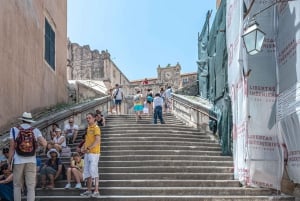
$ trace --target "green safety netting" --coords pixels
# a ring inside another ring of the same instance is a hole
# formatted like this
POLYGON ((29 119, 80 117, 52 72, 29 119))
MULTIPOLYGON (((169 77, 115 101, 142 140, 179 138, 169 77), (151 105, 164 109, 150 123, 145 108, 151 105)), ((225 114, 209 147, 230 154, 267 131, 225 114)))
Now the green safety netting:
POLYGON ((227 60, 226 37, 226 1, 223 0, 216 14, 211 27, 209 22, 212 12, 208 11, 205 23, 201 32, 198 37, 198 69, 199 91, 200 96, 208 99, 215 105, 211 113, 212 116, 217 116, 217 120, 211 119, 209 124, 212 131, 217 133, 222 149, 222 155, 232 155, 232 120, 231 101, 228 93, 227 70, 227 60))

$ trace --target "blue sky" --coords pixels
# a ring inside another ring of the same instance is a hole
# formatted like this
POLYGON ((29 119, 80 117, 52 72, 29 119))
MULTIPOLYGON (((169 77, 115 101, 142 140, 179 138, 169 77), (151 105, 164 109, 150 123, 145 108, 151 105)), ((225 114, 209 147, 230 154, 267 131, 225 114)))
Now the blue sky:
POLYGON ((198 32, 201 32, 206 16, 207 10, 213 10, 213 17, 215 13, 216 0, 111 0, 68 0, 68 36, 71 41, 83 45, 89 45, 92 50, 96 49, 100 51, 107 49, 111 55, 112 60, 127 77, 130 80, 149 78, 153 78, 157 77, 157 66, 165 67, 169 64, 174 65, 179 62, 182 68, 181 73, 196 72, 197 68, 196 62, 197 58, 197 44, 198 32))

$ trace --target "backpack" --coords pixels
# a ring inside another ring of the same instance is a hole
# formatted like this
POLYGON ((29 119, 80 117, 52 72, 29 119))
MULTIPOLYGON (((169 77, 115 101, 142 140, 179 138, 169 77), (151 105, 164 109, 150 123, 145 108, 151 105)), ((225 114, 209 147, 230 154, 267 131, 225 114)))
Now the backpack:
POLYGON ((153 100, 153 97, 149 95, 147 97, 147 101, 150 102, 154 101, 153 100))
POLYGON ((20 126, 17 128, 19 129, 19 133, 17 137, 15 137, 15 131, 13 127, 13 135, 15 142, 15 151, 16 151, 18 155, 26 157, 34 156, 36 152, 37 146, 37 142, 35 138, 35 136, 33 132, 34 128, 32 127, 25 129, 20 126))

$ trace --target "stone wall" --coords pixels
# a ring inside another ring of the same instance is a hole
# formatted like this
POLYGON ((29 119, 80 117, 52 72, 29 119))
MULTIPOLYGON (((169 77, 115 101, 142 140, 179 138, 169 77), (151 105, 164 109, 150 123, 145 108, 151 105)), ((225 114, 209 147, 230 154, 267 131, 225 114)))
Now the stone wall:
POLYGON ((43 108, 61 103, 66 102, 68 97, 67 90, 66 65, 67 55, 67 0, 33 0, 29 1, 17 0, 11 0, 7 1, 1 1, 0 12, 0 61, 1 65, 0 82, 0 112, 0 129, 5 125, 21 115, 24 111, 31 112, 40 108, 43 108), (55 34, 55 70, 49 66, 44 58, 45 46, 45 18, 49 22, 55 34))
POLYGON ((127 78, 112 60, 110 54, 107 50, 99 52, 98 50, 91 50, 88 45, 81 46, 77 43, 73 43, 69 41, 68 50, 68 68, 67 72, 68 76, 68 80, 98 80, 103 81, 107 84, 107 88, 114 88, 115 84, 119 84, 125 87, 125 86, 129 84, 129 80, 127 78))

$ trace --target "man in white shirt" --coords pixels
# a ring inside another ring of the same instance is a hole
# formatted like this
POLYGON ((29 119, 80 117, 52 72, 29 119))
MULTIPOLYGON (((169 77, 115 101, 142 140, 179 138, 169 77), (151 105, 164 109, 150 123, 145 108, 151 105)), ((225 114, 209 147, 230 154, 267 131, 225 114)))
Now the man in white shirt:
POLYGON ((64 127, 64 133, 68 144, 70 144, 74 143, 77 137, 79 127, 74 122, 74 120, 72 116, 69 120, 68 125, 67 123, 64 127))
POLYGON ((116 110, 116 114, 121 114, 121 104, 124 97, 123 92, 118 83, 117 85, 116 83, 115 88, 113 92, 113 96, 115 100, 116 110))
MULTIPOLYGON (((31 113, 24 112, 21 118, 23 123, 19 126, 11 128, 10 133, 10 144, 8 161, 10 169, 13 169, 14 196, 14 201, 21 201, 21 190, 24 184, 24 178, 27 190, 27 201, 35 201, 36 173, 36 155, 34 145, 31 145, 31 143, 28 143, 29 146, 26 146, 26 150, 22 150, 22 152, 18 151, 20 146, 18 144, 23 141, 16 141, 22 137, 24 132, 28 133, 33 134, 36 142, 37 142, 45 148, 47 145, 47 141, 43 137, 39 129, 31 127, 31 123, 35 121, 33 121, 31 113), (34 153, 29 155, 25 155, 25 151, 29 151, 26 153, 34 153), (20 135, 20 138, 17 137, 20 135)), ((34 142, 33 140, 29 142, 34 142)), ((37 146, 35 143, 35 147, 37 146)))
POLYGON ((161 124, 165 124, 165 123, 162 116, 162 108, 164 103, 163 102, 163 98, 160 97, 160 93, 156 93, 154 98, 153 101, 154 117, 154 124, 157 124, 157 118, 159 118, 159 119, 161 123, 161 124))

